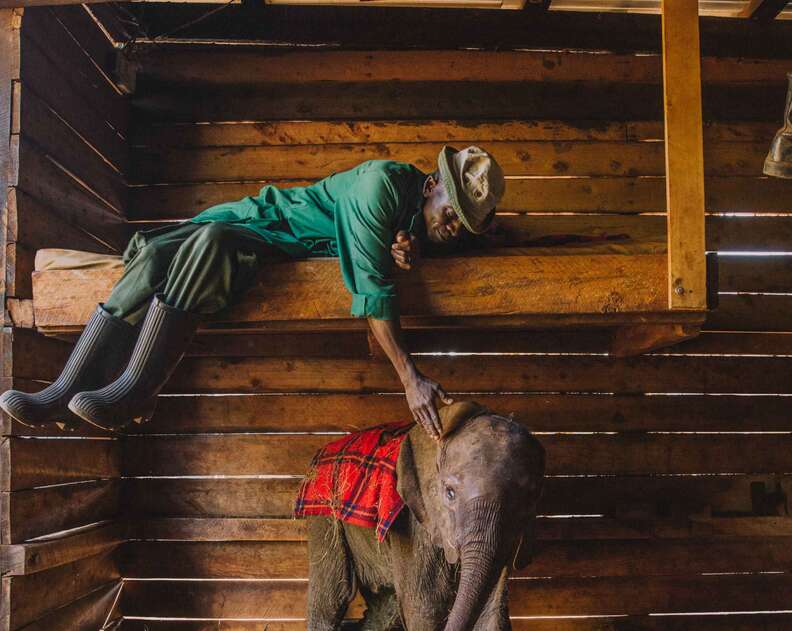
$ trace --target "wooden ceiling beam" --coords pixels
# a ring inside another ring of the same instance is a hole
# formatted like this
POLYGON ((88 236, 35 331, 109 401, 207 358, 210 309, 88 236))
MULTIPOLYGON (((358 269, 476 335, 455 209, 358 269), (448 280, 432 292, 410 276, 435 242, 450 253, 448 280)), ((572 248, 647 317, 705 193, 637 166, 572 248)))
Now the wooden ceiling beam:
POLYGON ((750 0, 739 16, 745 18, 762 21, 767 21, 774 20, 787 5, 790 0, 750 0))

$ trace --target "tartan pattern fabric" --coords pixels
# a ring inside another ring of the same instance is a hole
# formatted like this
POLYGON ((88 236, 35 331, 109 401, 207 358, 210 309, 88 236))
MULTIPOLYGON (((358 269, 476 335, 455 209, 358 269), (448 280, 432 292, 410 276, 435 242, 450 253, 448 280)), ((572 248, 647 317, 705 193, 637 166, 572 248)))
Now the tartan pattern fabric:
POLYGON ((308 474, 301 485, 295 504, 294 515, 300 517, 319 515, 329 516, 358 526, 376 528, 377 538, 381 543, 404 505, 397 491, 396 464, 402 443, 414 421, 384 424, 345 436, 324 446, 314 457, 308 474))

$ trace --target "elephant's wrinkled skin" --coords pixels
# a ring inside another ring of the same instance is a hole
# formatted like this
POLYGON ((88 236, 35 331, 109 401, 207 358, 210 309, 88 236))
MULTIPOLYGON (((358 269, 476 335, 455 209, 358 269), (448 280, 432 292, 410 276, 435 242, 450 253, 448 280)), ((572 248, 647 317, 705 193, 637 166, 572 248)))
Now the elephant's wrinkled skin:
POLYGON ((398 462, 398 489, 406 505, 382 544, 377 542, 374 529, 361 528, 325 517, 308 518, 310 577, 308 596, 308 631, 338 629, 350 599, 358 588, 368 604, 362 629, 424 631, 509 630, 506 578, 511 567, 521 568, 530 561, 537 501, 540 495, 544 468, 544 449, 522 425, 468 402, 451 405, 441 410, 445 438, 438 445, 417 425, 403 442, 398 462))

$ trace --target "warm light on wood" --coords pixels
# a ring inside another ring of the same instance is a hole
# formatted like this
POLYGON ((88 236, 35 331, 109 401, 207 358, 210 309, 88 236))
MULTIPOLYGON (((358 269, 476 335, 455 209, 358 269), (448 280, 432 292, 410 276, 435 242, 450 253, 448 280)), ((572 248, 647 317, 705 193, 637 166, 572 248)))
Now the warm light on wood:
POLYGON ((697 3, 686 0, 664 0, 662 26, 665 125, 666 183, 668 218, 668 275, 669 307, 673 309, 706 309, 706 284, 703 145, 701 92, 701 70, 697 3))

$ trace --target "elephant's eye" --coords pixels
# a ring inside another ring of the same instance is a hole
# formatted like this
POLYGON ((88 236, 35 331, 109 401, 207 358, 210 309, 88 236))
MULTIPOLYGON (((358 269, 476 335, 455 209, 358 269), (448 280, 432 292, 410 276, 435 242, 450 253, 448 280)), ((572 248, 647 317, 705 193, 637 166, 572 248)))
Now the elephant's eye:
POLYGON ((455 498, 455 494, 454 490, 450 487, 446 487, 445 491, 446 495, 449 500, 453 500, 455 498))

